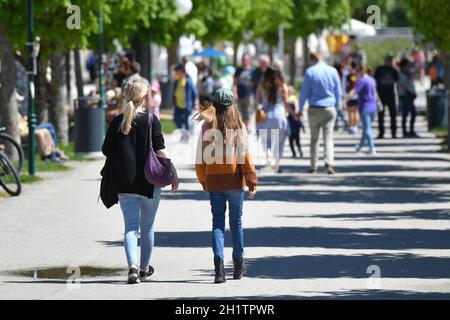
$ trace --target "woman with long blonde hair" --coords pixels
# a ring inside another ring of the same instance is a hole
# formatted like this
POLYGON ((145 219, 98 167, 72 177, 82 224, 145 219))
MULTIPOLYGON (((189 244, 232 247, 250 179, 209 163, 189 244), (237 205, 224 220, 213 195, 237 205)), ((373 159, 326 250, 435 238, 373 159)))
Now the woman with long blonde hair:
POLYGON ((251 159, 251 155, 246 146, 246 137, 247 131, 237 107, 234 103, 233 93, 227 89, 219 89, 214 94, 213 103, 200 112, 197 119, 204 121, 197 151, 196 164, 196 170, 197 176, 204 190, 209 193, 213 222, 212 230, 215 273, 215 283, 222 283, 226 282, 224 266, 224 239, 226 204, 229 203, 229 221, 233 245, 234 279, 240 279, 245 271, 243 256, 244 252, 242 219, 244 195, 244 187, 249 187, 249 199, 255 198, 257 183, 256 171, 251 159))
MULTIPOLYGON (((112 159, 114 176, 112 182, 117 191, 120 205, 123 213, 125 227, 124 246, 129 270, 128 283, 133 284, 142 281, 148 281, 155 269, 149 264, 154 242, 153 224, 160 201, 161 189, 153 186, 145 179, 144 168, 150 146, 150 138, 155 153, 166 158, 164 140, 161 130, 161 124, 157 116, 150 117, 145 106, 149 92, 149 87, 141 80, 131 80, 126 83, 124 90, 125 108, 124 112, 113 119, 108 129, 102 149, 105 156, 112 159), (140 264, 138 268, 137 250, 139 229, 141 234, 140 243, 140 264), (152 135, 149 134, 149 122, 150 118, 152 122, 152 135)), ((172 165, 172 192, 178 191, 178 177, 175 169, 172 165)))

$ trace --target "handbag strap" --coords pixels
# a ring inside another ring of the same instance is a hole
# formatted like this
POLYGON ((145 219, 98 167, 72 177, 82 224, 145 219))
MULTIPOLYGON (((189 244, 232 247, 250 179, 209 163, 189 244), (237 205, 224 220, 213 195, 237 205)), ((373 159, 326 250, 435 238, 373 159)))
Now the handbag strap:
POLYGON ((150 112, 148 117, 149 133, 149 145, 152 150, 152 127, 153 117, 153 113, 150 112))

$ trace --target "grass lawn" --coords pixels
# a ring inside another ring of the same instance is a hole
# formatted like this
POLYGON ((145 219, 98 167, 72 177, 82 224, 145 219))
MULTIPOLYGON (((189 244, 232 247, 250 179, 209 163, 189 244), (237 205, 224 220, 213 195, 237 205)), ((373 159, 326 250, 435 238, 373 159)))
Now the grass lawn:
POLYGON ((442 143, 441 144, 442 148, 442 152, 447 152, 449 151, 447 143, 448 129, 447 127, 443 127, 441 128, 433 129, 432 132, 439 138, 443 139, 442 143))
POLYGON ((160 118, 162 119, 160 119, 162 130, 162 132, 165 134, 171 134, 174 130, 175 132, 176 127, 174 123, 173 119, 160 118))

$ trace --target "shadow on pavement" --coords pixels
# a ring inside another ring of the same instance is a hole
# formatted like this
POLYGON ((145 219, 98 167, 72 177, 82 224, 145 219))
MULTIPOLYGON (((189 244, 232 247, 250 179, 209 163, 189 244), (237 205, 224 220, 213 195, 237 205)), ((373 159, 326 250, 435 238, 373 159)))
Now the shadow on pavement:
POLYGON ((350 256, 340 255, 326 255, 290 256, 286 257, 282 256, 274 256, 247 260, 248 270, 245 277, 258 278, 283 279, 347 278, 354 278, 367 279, 372 273, 365 272, 369 266, 375 265, 379 267, 381 271, 381 281, 385 278, 410 278, 433 279, 450 278, 450 258, 430 257, 424 257, 411 254, 372 254, 370 255, 354 255, 350 256))
POLYGON ((425 210, 418 210, 395 212, 390 213, 386 212, 372 213, 365 213, 359 214, 355 213, 341 214, 334 214, 324 215, 320 214, 308 215, 278 215, 275 217, 286 218, 315 218, 336 219, 340 219, 350 221, 358 221, 381 220, 413 219, 440 220, 446 220, 450 219, 450 209, 431 209, 425 210))
MULTIPOLYGON (((351 300, 356 299, 358 300, 373 299, 405 300, 446 300, 450 299, 450 293, 430 292, 417 292, 397 290, 349 290, 351 291, 328 292, 324 292, 324 295, 315 296, 273 295, 236 296, 226 297, 225 299, 238 300, 337 300, 351 300)), ((199 297, 189 298, 189 300, 213 300, 224 299, 224 298, 215 296, 207 297, 199 297)))
MULTIPOLYGON (((377 229, 361 228, 357 229, 339 228, 297 227, 265 227, 261 228, 244 229, 245 247, 263 247, 272 248, 277 247, 330 248, 353 249, 388 249, 392 250, 411 249, 450 249, 450 232, 446 230, 400 229, 377 229)), ((155 246, 162 247, 189 248, 208 248, 211 244, 211 231, 206 231, 181 231, 177 232, 155 232, 155 246)), ((101 245, 112 247, 123 246, 123 240, 118 241, 99 241, 101 245)), ((225 245, 231 248, 231 234, 227 230, 225 245)), ((448 267, 450 273, 450 263, 448 267)))

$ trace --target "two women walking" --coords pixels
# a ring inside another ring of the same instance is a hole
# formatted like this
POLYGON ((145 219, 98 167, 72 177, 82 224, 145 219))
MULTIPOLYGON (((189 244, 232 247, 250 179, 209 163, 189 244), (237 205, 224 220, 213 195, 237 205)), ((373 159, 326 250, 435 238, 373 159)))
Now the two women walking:
MULTIPOLYGON (((124 217, 124 245, 129 272, 128 283, 132 284, 148 280, 155 270, 150 264, 151 256, 154 244, 154 222, 161 198, 161 188, 150 183, 143 170, 148 163, 151 148, 161 158, 167 158, 160 120, 149 112, 151 95, 149 88, 142 80, 132 80, 127 83, 124 89, 126 103, 124 113, 115 117, 108 128, 102 150, 107 158, 106 162, 111 171, 106 188, 108 196, 117 197, 124 217), (138 238, 140 230, 140 258, 138 261, 138 238)), ((221 283, 226 281, 224 269, 224 239, 226 203, 229 203, 229 217, 233 243, 234 279, 240 279, 245 271, 242 217, 245 185, 249 187, 249 198, 255 197, 257 184, 256 171, 246 146, 246 129, 235 104, 233 94, 228 90, 219 90, 215 93, 213 104, 199 114, 198 120, 203 122, 201 141, 196 169, 199 180, 205 191, 209 192, 213 224, 212 232, 215 272, 215 283, 221 283), (211 147, 215 151, 210 154, 203 152, 205 146, 210 151, 211 147), (227 151, 224 159, 221 155, 223 150, 227 151), (234 134, 229 137, 230 130, 234 134)), ((178 190, 179 181, 175 167, 171 165, 169 169, 172 181, 172 193, 178 190)))

